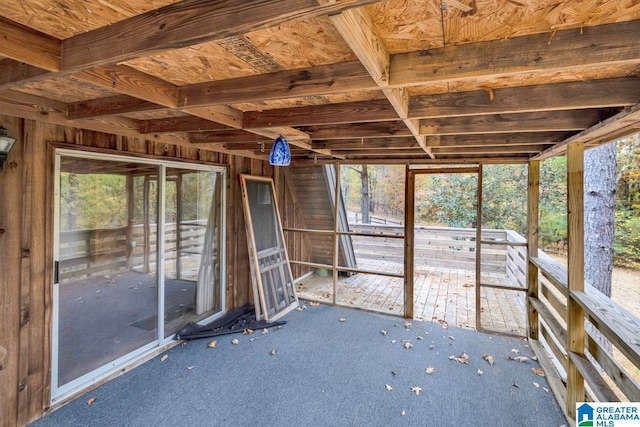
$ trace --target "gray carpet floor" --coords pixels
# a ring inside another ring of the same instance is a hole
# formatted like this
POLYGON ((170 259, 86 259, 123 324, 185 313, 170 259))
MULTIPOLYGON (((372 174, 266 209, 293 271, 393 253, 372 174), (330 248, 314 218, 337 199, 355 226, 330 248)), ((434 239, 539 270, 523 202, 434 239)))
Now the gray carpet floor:
POLYGON ((218 337, 215 349, 207 346, 212 339, 195 340, 176 347, 38 420, 32 426, 387 426, 393 425, 426 426, 558 427, 567 423, 544 378, 532 370, 540 367, 524 340, 415 321, 406 324, 404 319, 325 305, 307 306, 305 310, 292 312, 285 317, 287 324, 278 329, 218 337), (485 354, 493 356, 493 365, 483 358, 485 354), (511 359, 523 356, 528 359, 521 362, 511 359))

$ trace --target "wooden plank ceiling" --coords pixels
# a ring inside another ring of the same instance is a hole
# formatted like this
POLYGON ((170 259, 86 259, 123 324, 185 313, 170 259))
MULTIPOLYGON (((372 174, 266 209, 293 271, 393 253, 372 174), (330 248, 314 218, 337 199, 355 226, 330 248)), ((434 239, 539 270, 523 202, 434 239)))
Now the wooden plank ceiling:
POLYGON ((219 0, 0 0, 0 114, 43 120, 83 128, 265 159, 275 136, 284 135, 292 146, 293 163, 337 161, 406 162, 512 162, 563 154, 567 142, 579 140, 592 145, 640 130, 640 2, 636 0, 441 0, 219 0))

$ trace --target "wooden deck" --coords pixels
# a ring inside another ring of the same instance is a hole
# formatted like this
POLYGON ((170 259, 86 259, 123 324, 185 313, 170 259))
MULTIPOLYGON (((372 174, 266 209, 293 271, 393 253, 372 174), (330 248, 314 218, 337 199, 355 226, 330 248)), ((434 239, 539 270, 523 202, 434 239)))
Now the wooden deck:
MULTIPOLYGON (((414 314, 416 319, 436 322, 447 325, 476 329, 475 275, 473 271, 453 268, 425 267, 415 270, 414 289, 414 314)), ((348 277, 340 276, 337 285, 335 302, 340 305, 392 314, 402 315, 404 310, 404 279, 371 274, 358 273, 348 277)), ((483 287, 481 298, 481 324, 482 328, 524 336, 526 332, 526 318, 525 293, 521 292, 483 287)), ((297 283, 298 297, 304 300, 333 303, 332 277, 330 271, 328 277, 315 274, 297 283)), ((402 274, 402 264, 387 262, 363 262, 358 260, 360 269, 389 272, 402 274)))

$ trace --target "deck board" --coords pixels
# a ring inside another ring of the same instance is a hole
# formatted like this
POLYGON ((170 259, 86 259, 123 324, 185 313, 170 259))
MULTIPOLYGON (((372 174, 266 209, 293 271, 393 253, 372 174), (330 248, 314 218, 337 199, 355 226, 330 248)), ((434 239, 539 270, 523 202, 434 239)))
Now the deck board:
MULTIPOLYGON (((474 272, 461 269, 422 266, 415 270, 414 287, 414 317, 419 320, 435 322, 442 324, 476 329, 475 296, 476 289, 474 272)), ((336 287, 337 291, 336 302, 341 305, 393 314, 402 315, 404 298, 403 279, 373 274, 358 273, 347 277, 340 276, 336 287)), ((483 287, 481 300, 483 328, 520 335, 526 335, 526 312, 524 292, 483 287)), ((332 302, 332 275, 323 277, 314 275, 299 282, 297 288, 299 299, 326 302, 332 302)), ((358 261, 360 269, 393 273, 401 272, 402 268, 395 262, 358 261)))

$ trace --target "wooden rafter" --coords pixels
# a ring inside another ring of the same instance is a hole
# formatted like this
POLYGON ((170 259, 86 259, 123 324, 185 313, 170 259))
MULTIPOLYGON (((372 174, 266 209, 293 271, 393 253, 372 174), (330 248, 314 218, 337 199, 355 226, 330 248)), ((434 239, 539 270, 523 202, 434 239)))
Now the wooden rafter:
POLYGON ((399 117, 404 123, 418 143, 429 157, 433 158, 432 153, 425 143, 425 138, 420 134, 418 121, 409 118, 409 95, 406 88, 389 88, 389 70, 390 54, 384 42, 377 33, 371 18, 365 10, 361 8, 346 10, 339 14, 330 16, 331 21, 336 28, 367 70, 376 84, 380 87, 399 117))
POLYGON ((555 71, 575 69, 579 67, 590 67, 630 63, 640 63, 638 52, 640 48, 640 40, 636 35, 640 30, 640 21, 629 21, 619 23, 546 33, 537 34, 490 41, 457 45, 432 50, 393 55, 390 64, 390 82, 392 86, 402 86, 419 85, 429 82, 443 82, 485 76, 501 77, 539 71, 555 71))
POLYGON ((289 0, 279 1, 247 0, 240 2, 227 0, 212 2, 204 2, 200 0, 185 0, 98 29, 69 38, 62 43, 62 51, 61 70, 82 70, 116 63, 167 50, 179 48, 271 27, 284 23, 342 11, 349 8, 375 3, 380 0, 349 0, 325 6, 318 5, 315 0, 289 0))

